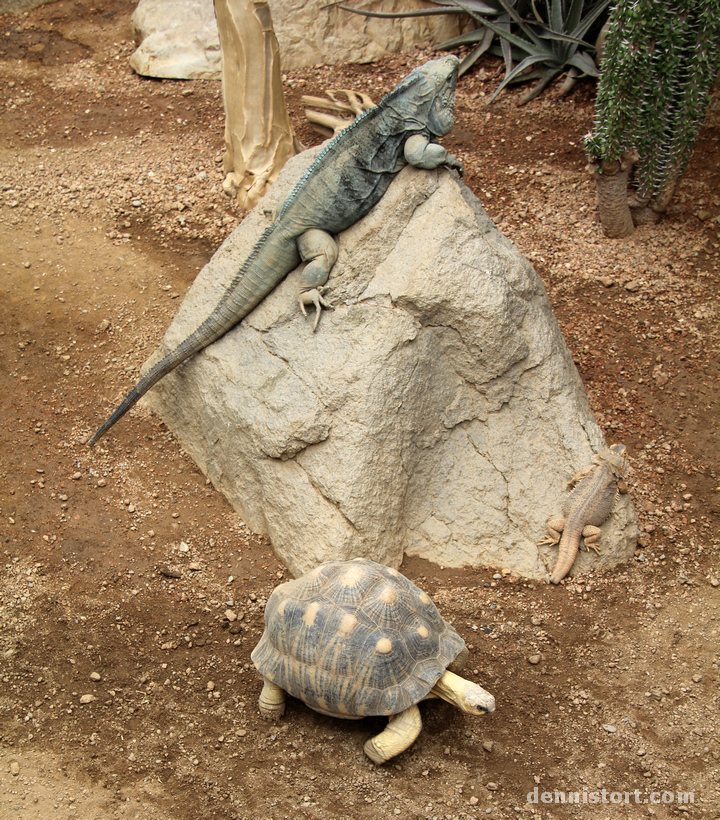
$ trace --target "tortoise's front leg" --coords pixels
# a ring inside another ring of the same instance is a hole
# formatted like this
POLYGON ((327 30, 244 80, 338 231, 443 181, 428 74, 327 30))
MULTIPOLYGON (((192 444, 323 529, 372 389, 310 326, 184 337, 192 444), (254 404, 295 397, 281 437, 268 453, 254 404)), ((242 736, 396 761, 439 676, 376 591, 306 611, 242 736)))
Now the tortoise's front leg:
POLYGON ((274 721, 279 720, 284 714, 286 692, 266 678, 264 678, 264 685, 259 698, 259 710, 263 719, 270 721, 274 721))
POLYGON ((391 717, 386 728, 379 734, 367 741, 364 746, 365 753, 373 762, 379 765, 406 750, 417 738, 422 728, 422 723, 419 709, 417 705, 413 705, 402 712, 391 717))

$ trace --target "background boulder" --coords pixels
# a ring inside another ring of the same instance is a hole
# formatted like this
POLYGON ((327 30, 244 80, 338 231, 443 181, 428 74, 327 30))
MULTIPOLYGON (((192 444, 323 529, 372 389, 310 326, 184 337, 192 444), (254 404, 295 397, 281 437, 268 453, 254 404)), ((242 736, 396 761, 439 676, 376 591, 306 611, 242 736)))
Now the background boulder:
MULTIPOLYGON (((344 11, 321 0, 272 0, 270 5, 275 33, 279 44, 283 70, 287 71, 318 63, 367 62, 389 53, 450 39, 461 32, 460 16, 452 15, 389 20, 367 18, 344 11)), ((131 67, 140 75, 165 78, 190 79, 221 78, 220 45, 212 0, 140 0, 132 18, 137 49, 131 58, 131 67)), ((426 6, 416 0, 388 0, 380 5, 372 4, 375 11, 409 11, 426 6)))
MULTIPOLYGON (((146 398, 207 476, 255 531, 268 534, 278 557, 297 575, 325 560, 364 556, 397 567, 406 552, 447 566, 480 565, 508 568, 534 578, 544 577, 558 550, 535 545, 545 535, 547 517, 560 511, 567 481, 605 445, 540 279, 515 246, 497 230, 472 192, 447 171, 428 172, 406 167, 370 214, 340 236, 340 253, 325 296, 336 308, 323 314, 316 333, 296 304, 297 272, 292 273, 233 331, 167 376, 146 398)), ((199 275, 165 337, 163 350, 176 345, 208 315, 272 216, 272 206, 281 203, 317 152, 316 148, 291 159, 265 199, 228 238, 199 275)), ((624 495, 603 528, 602 557, 582 552, 574 568, 613 564, 633 554, 637 531, 632 504, 624 495)))
POLYGON ((143 76, 178 79, 221 79, 221 55, 219 38, 212 0, 140 0, 132 17, 132 22, 135 41, 138 47, 129 60, 134 71, 143 76))

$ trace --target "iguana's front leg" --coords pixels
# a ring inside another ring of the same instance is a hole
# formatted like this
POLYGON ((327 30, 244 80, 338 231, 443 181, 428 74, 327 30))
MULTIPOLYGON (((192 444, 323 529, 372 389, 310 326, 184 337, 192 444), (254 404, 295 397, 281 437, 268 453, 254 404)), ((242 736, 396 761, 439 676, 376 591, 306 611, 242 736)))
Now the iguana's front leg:
POLYGON ((316 310, 313 331, 317 328, 322 308, 333 309, 322 297, 323 288, 338 257, 338 245, 332 236, 328 233, 319 229, 310 229, 296 239, 301 259, 308 263, 302 271, 298 299, 302 314, 307 316, 306 305, 313 304, 316 310))
POLYGON ((464 165, 438 143, 430 142, 421 135, 413 135, 404 144, 404 157, 409 164, 422 169, 434 169, 442 165, 458 170, 461 177, 464 173, 464 165))

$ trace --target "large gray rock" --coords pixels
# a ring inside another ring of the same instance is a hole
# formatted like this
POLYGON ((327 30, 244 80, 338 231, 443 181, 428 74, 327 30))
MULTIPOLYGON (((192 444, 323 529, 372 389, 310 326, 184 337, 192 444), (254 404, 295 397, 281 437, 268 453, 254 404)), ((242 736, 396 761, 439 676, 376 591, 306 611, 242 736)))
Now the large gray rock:
MULTIPOLYGON (((367 62, 389 53, 450 39, 461 32, 461 20, 457 14, 399 20, 368 18, 346 12, 321 0, 271 0, 270 5, 275 32, 279 43, 283 69, 287 71, 318 63, 367 62)), ((131 67, 140 75, 165 78, 192 79, 221 78, 220 45, 212 0, 140 0, 131 20, 138 48, 131 58, 131 67)), ((408 11, 425 6, 417 0, 388 0, 381 6, 372 6, 375 11, 408 11)))
MULTIPOLYGON (((291 70, 318 63, 333 64, 348 62, 367 62, 385 55, 428 44, 439 43, 461 34, 463 18, 459 15, 450 15, 397 19, 369 18, 347 12, 324 0, 269 0, 284 70, 291 70)), ((384 0, 384 2, 360 3, 350 2, 345 5, 385 12, 405 12, 428 8, 427 4, 418 0, 384 0)))
POLYGON ((132 17, 134 37, 138 47, 129 60, 134 71, 143 76, 180 79, 221 79, 221 55, 219 38, 212 0, 140 0, 132 17))
MULTIPOLYGON (((325 560, 363 556, 397 567, 406 552, 441 564, 506 567, 533 578, 544 577, 558 550, 535 545, 544 535, 547 516, 560 510, 567 480, 605 446, 541 281, 516 247, 499 233, 472 192, 446 171, 426 172, 409 167, 402 171, 378 206, 340 237, 340 256, 330 278, 327 297, 337 308, 323 314, 316 333, 296 305, 297 272, 293 273, 233 331, 169 375, 148 394, 148 400, 196 462, 254 530, 268 535, 279 558, 297 575, 325 560)), ((165 347, 175 346, 206 317, 272 217, 269 209, 284 198, 316 152, 310 151, 291 159, 268 195, 225 242, 201 272, 166 335, 165 347)), ((582 553, 574 569, 611 565, 633 554, 636 535, 635 514, 626 495, 603 527, 603 558, 582 553)))

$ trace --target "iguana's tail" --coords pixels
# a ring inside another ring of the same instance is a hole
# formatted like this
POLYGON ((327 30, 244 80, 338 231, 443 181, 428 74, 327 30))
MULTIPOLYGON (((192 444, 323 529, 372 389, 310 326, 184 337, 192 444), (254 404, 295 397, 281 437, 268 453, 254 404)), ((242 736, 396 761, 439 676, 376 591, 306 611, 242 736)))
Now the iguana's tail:
POLYGON ((138 382, 108 419, 101 426, 88 442, 89 447, 93 445, 149 390, 166 375, 184 361, 205 348, 221 337, 243 319, 277 284, 300 261, 294 236, 281 236, 276 242, 268 242, 276 227, 272 224, 262 235, 215 308, 199 327, 159 362, 138 382))
POLYGON ((126 396, 110 417, 106 420, 88 442, 88 446, 92 446, 131 408, 138 402, 141 397, 166 375, 180 364, 218 339, 241 320, 242 316, 236 317, 228 317, 225 322, 219 321, 217 309, 206 319, 200 327, 189 336, 177 347, 169 353, 144 376, 126 396))

